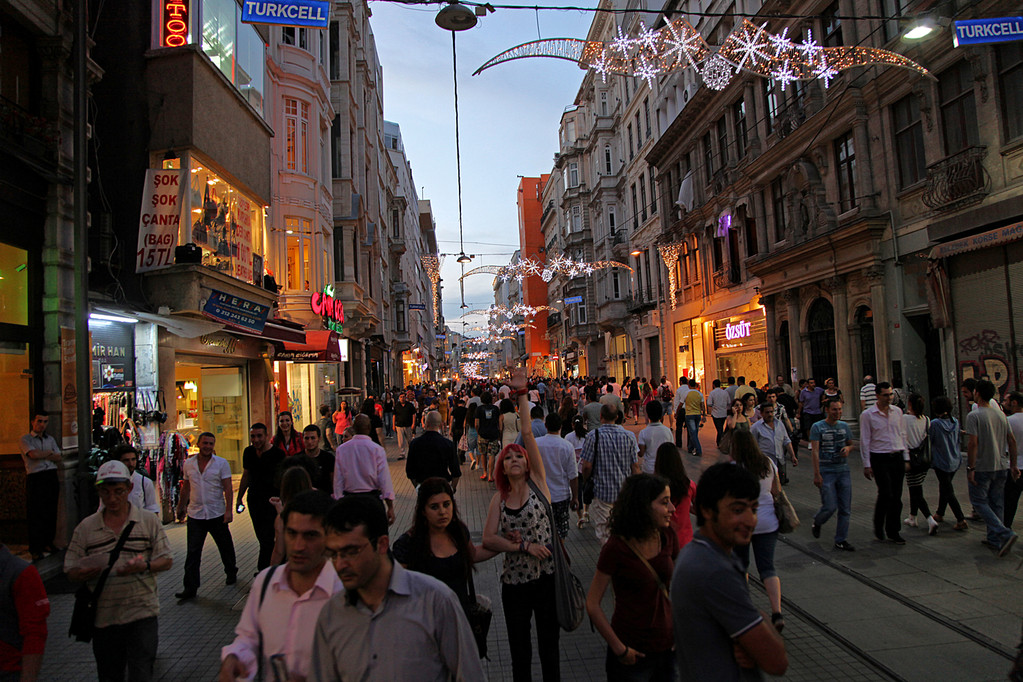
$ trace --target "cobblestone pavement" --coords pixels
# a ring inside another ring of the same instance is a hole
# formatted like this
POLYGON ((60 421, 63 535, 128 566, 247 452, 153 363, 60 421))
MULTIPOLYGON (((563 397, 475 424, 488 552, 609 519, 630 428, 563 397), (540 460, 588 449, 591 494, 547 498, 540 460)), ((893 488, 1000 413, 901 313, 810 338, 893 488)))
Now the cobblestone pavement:
MULTIPOLYGON (((1010 665, 1005 656, 1018 642, 1023 595, 1016 559, 999 560, 980 545, 980 528, 964 533, 942 532, 935 539, 913 529, 906 533, 909 544, 905 547, 871 542, 870 517, 874 497, 873 486, 859 475, 860 467, 854 463, 854 499, 852 541, 859 549, 855 554, 834 553, 827 538, 834 526, 826 527, 820 541, 810 535, 809 520, 819 501, 806 456, 805 466, 789 470, 792 481, 786 489, 805 524, 779 544, 776 560, 786 600, 786 642, 791 664, 785 680, 989 680, 1004 679, 1010 665)), ((257 546, 247 514, 241 514, 231 525, 238 556, 239 583, 228 588, 212 539, 206 544, 198 599, 179 605, 172 595, 181 588, 185 551, 185 526, 165 526, 174 552, 174 568, 158 577, 161 605, 157 680, 215 680, 221 646, 229 642, 253 578, 257 546)), ((94 678, 95 667, 90 647, 65 638, 74 596, 67 590, 51 594, 50 635, 41 680, 80 680, 94 678)), ((560 635, 562 679, 590 682, 603 678, 604 641, 584 623, 577 631, 560 635)), ((483 664, 490 680, 511 680, 511 667, 500 601, 500 557, 478 566, 477 590, 492 597, 495 615, 489 641, 490 659, 483 664)), ((478 543, 493 489, 465 466, 457 495, 460 511, 478 543)), ((579 530, 573 525, 567 543, 576 575, 588 586, 600 548, 590 528, 579 530)), ((395 535, 410 527, 414 496, 393 441, 387 442, 397 497, 395 535)), ((710 429, 700 434, 705 454, 702 460, 687 456, 686 466, 694 477, 718 458, 710 429)), ((767 598, 754 580, 751 591, 758 606, 767 610, 767 598)), ((604 606, 610 615, 613 598, 609 589, 604 606)), ((534 679, 542 679, 534 652, 534 679)), ((936 500, 933 481, 928 481, 927 493, 936 500)), ((49 582, 52 592, 60 591, 60 580, 49 582)))

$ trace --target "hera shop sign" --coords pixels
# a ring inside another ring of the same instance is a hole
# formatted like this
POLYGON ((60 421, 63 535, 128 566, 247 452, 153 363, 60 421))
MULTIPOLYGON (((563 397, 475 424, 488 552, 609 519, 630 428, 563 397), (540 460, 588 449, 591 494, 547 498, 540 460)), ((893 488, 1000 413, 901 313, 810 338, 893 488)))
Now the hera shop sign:
POLYGON ((183 170, 174 169, 170 170, 148 169, 146 178, 141 209, 136 266, 137 273, 166 268, 173 264, 175 248, 183 210, 185 185, 182 181, 183 170))
POLYGON ((162 4, 161 27, 161 38, 160 43, 162 47, 177 47, 187 44, 188 40, 190 18, 189 5, 190 0, 163 0, 162 4))
POLYGON ((335 298, 333 285, 328 285, 323 291, 312 294, 311 301, 311 311, 323 318, 324 327, 332 331, 339 332, 343 331, 344 315, 343 302, 335 298))

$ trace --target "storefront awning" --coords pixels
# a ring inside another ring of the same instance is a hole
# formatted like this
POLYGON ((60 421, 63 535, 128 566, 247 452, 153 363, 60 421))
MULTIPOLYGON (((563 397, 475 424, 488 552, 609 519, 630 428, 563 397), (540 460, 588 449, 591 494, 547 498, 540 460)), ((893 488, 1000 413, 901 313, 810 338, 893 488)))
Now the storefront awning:
POLYGON ((1023 221, 979 234, 963 238, 935 246, 928 255, 929 259, 939 259, 983 248, 998 246, 1023 238, 1023 221))
POLYGON ((305 343, 285 342, 278 347, 273 360, 309 363, 328 362, 342 362, 347 361, 347 350, 348 340, 340 338, 337 332, 325 330, 315 330, 305 332, 305 343))
POLYGON ((174 334, 184 338, 193 338, 214 333, 223 329, 226 325, 208 320, 181 316, 172 316, 155 314, 125 309, 114 306, 98 306, 94 308, 96 312, 138 319, 143 322, 153 323, 163 327, 174 334))
POLYGON ((307 340, 307 332, 303 330, 292 327, 270 319, 265 324, 261 333, 256 333, 249 330, 237 328, 231 325, 227 326, 226 330, 236 335, 247 336, 263 340, 282 343, 306 344, 307 340))

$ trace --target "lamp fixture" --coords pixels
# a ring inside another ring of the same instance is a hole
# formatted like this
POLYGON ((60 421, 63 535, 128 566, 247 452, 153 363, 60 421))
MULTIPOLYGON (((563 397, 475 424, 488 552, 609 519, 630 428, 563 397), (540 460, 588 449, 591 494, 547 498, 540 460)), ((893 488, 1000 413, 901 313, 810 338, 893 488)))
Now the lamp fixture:
POLYGON ((914 20, 906 32, 901 36, 906 40, 919 40, 925 38, 937 29, 936 23, 932 17, 928 16, 924 16, 914 20))
POLYGON ((463 264, 471 262, 472 257, 468 255, 462 250, 456 260, 456 263, 463 264))
POLYGON ((642 255, 642 251, 640 249, 636 249, 632 251, 630 255, 635 256, 633 257, 638 257, 642 255))
POLYGON ((437 14, 435 21, 438 26, 449 31, 458 31, 470 29, 476 25, 478 20, 475 12, 464 5, 452 1, 437 14))

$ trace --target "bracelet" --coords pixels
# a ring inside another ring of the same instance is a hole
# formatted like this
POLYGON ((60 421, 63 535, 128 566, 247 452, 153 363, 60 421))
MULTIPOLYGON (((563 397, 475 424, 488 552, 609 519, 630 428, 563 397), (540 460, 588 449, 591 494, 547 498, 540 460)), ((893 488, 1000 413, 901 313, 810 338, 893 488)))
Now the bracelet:
POLYGON ((516 397, 528 394, 528 389, 522 388, 524 389, 520 389, 513 391, 511 393, 513 397, 516 397))
POLYGON ((519 547, 519 551, 521 552, 525 552, 526 551, 525 546, 525 541, 523 540, 524 541, 520 541, 519 547))

